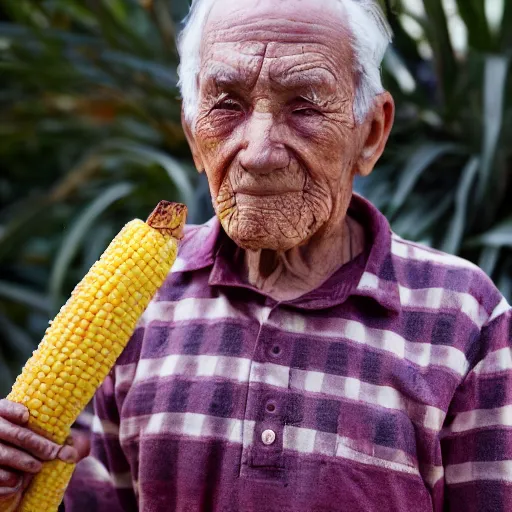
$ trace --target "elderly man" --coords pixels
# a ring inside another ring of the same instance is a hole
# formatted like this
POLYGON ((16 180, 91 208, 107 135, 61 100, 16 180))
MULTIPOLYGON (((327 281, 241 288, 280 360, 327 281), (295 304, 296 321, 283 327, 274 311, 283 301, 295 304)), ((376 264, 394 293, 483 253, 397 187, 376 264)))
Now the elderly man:
MULTIPOLYGON (((79 464, 65 501, 65 512, 108 511, 329 512, 414 511, 506 512, 512 509, 512 372, 510 307, 485 275, 470 263, 398 238, 375 207, 351 192, 354 176, 368 176, 384 149, 393 121, 393 98, 382 89, 378 70, 391 35, 384 18, 372 0, 196 0, 181 40, 181 79, 185 128, 197 168, 207 175, 217 218, 202 226, 188 228, 177 264, 142 319, 131 342, 95 398, 91 454, 79 464)), ((23 426, 23 409, 3 401, 3 422, 15 433, 2 444, 3 495, 22 491, 10 468, 36 473, 41 464, 32 458, 54 458, 58 448, 32 436, 23 426)), ((59 457, 78 457, 69 446, 59 457)))

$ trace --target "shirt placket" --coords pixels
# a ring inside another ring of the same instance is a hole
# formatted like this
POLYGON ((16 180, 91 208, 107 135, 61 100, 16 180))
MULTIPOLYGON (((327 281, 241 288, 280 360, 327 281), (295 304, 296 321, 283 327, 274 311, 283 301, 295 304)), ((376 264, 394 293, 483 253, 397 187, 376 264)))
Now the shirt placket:
POLYGON ((289 381, 289 366, 285 364, 288 348, 285 341, 277 329, 272 327, 271 321, 278 313, 278 306, 274 304, 269 309, 267 319, 262 319, 250 372, 244 432, 246 433, 244 451, 245 455, 241 471, 242 476, 253 477, 278 478, 284 468, 283 446, 286 411, 286 398, 289 381))

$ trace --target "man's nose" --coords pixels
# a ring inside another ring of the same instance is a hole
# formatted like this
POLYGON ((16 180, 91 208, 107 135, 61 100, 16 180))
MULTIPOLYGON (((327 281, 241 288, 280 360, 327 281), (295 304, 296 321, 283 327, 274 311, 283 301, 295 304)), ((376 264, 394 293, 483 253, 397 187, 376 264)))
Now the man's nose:
POLYGON ((240 165, 248 172, 260 174, 268 174, 274 171, 288 167, 290 159, 288 152, 283 142, 276 137, 276 128, 274 124, 274 120, 272 114, 255 114, 246 127, 245 138, 245 146, 240 155, 240 165))

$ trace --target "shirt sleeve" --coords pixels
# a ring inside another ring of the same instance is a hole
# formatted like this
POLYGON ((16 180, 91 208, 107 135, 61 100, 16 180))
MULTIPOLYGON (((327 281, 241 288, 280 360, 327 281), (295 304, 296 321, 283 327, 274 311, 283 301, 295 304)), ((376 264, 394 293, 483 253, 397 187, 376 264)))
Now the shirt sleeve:
POLYGON ((119 435, 119 414, 114 392, 114 378, 112 372, 98 390, 94 398, 94 407, 91 431, 91 455, 78 464, 64 499, 65 512, 129 512, 138 510, 129 464, 120 444, 119 435))
POLYGON ((473 366, 456 392, 449 409, 441 439, 441 443, 444 471, 444 512, 504 512, 512 510, 512 327, 510 307, 503 300, 482 329, 480 338, 475 345, 474 354, 467 354, 470 361, 474 361, 473 366))

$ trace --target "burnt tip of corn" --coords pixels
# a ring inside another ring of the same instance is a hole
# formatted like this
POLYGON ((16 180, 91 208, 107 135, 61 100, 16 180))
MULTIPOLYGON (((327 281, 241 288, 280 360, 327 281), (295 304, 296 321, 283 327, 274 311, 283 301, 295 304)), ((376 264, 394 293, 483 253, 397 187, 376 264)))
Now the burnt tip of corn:
POLYGON ((160 201, 157 206, 148 218, 146 222, 149 226, 175 238, 180 239, 183 237, 183 229, 185 224, 187 212, 187 207, 183 204, 166 201, 160 201))

